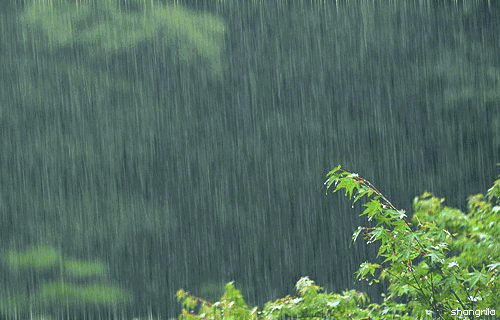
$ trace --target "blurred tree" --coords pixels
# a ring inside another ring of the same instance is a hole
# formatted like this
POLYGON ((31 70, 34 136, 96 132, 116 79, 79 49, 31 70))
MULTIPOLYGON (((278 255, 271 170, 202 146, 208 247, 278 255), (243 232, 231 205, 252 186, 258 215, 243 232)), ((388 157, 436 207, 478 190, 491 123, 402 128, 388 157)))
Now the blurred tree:
POLYGON ((63 47, 83 45, 88 56, 95 59, 103 58, 107 55, 122 52, 137 47, 140 43, 163 40, 177 53, 177 57, 183 61, 193 61, 197 54, 209 61, 209 68, 212 74, 220 74, 222 69, 220 57, 225 25, 221 19, 206 13, 198 14, 174 5, 162 5, 156 2, 133 0, 130 5, 120 6, 118 2, 113 0, 102 0, 90 2, 71 2, 61 0, 46 2, 36 1, 27 8, 21 16, 21 21, 26 28, 25 32, 31 31, 37 34, 42 33, 47 40, 46 44, 49 50, 53 51, 63 47))
POLYGON ((10 317, 25 315, 29 312, 40 314, 59 313, 63 310, 67 310, 74 315, 89 309, 112 307, 130 300, 129 294, 120 288, 105 284, 107 269, 105 265, 97 261, 88 262, 76 259, 65 259, 59 251, 50 246, 37 246, 30 248, 23 252, 12 250, 6 251, 1 260, 14 283, 7 292, 0 292, 0 314, 10 317), (86 278, 85 284, 80 283, 86 278))

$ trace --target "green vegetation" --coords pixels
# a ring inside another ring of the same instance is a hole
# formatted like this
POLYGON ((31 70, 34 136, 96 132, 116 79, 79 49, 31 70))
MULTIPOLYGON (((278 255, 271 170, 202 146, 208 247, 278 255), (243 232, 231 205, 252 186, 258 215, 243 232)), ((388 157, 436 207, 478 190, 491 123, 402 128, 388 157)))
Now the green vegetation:
POLYGON ((38 301, 43 301, 46 303, 55 303, 61 301, 67 301, 72 304, 86 303, 99 304, 105 305, 128 300, 127 295, 123 290, 109 286, 97 285, 96 284, 83 287, 68 284, 61 282, 50 282, 52 283, 43 284, 38 291, 36 296, 38 301))
POLYGON ((101 263, 96 261, 88 262, 75 259, 64 259, 59 251, 50 246, 37 246, 22 252, 10 250, 4 254, 2 261, 7 267, 13 278, 18 281, 14 292, 3 292, 0 299, 0 313, 6 316, 10 316, 21 310, 30 311, 35 314, 50 314, 52 310, 59 312, 67 308, 73 311, 88 307, 110 307, 130 300, 130 296, 122 289, 109 285, 97 283, 98 277, 105 277, 107 268, 101 263), (87 285, 76 284, 81 281, 91 279, 87 285), (22 280, 28 289, 24 291, 19 284, 22 280), (33 279, 38 279, 36 284, 33 279))
POLYGON ((413 203, 414 214, 411 223, 403 210, 398 210, 370 182, 356 174, 346 172, 339 166, 327 175, 327 191, 333 186, 335 192, 344 189, 349 198, 356 202, 365 196, 372 199, 364 204, 366 208, 361 215, 367 215, 369 221, 377 222, 374 227, 358 227, 351 238, 354 242, 362 233, 367 244, 377 242, 381 244, 377 255, 383 259, 382 263, 363 263, 356 273, 358 280, 364 279, 372 283, 384 280, 390 285, 381 304, 369 303, 366 293, 352 290, 341 295, 328 293, 317 293, 322 289, 307 277, 301 278, 295 287, 300 297, 286 297, 266 304, 263 310, 249 309, 238 290, 230 282, 226 285, 224 294, 218 302, 211 303, 193 296, 181 289, 177 293, 178 300, 182 300, 183 310, 178 319, 281 319, 286 316, 313 319, 394 319, 421 319, 425 318, 444 319, 455 319, 460 313, 470 319, 495 313, 495 307, 500 306, 500 291, 498 277, 500 262, 500 223, 499 218, 500 180, 496 180, 485 196, 481 194, 469 197, 468 214, 442 205, 444 199, 437 198, 426 192, 413 203), (198 304, 200 309, 194 311, 198 304))
POLYGON ((24 27, 26 36, 32 31, 36 31, 36 35, 42 32, 41 36, 46 38, 50 44, 50 50, 54 51, 69 47, 81 45, 89 56, 95 59, 100 58, 104 55, 123 53, 130 49, 137 48, 141 43, 156 41, 160 35, 165 37, 166 42, 173 44, 177 51, 177 58, 184 61, 191 61, 196 57, 195 52, 210 62, 210 70, 212 74, 220 74, 221 70, 220 54, 222 45, 225 26, 223 20, 208 14, 198 14, 177 6, 156 4, 135 0, 129 4, 134 10, 121 9, 117 1, 97 1, 95 4, 83 3, 67 3, 63 1, 40 2, 36 1, 28 7, 20 17, 24 27))
POLYGON ((81 276, 103 275, 105 271, 105 267, 101 263, 93 262, 90 263, 77 260, 66 260, 64 264, 64 268, 66 273, 70 275, 81 276))
POLYGON ((40 247, 31 248, 22 253, 17 252, 12 250, 8 251, 4 258, 6 263, 9 267, 13 269, 26 268, 32 268, 41 269, 50 268, 60 260, 60 256, 58 252, 53 248, 49 246, 38 246, 40 247))

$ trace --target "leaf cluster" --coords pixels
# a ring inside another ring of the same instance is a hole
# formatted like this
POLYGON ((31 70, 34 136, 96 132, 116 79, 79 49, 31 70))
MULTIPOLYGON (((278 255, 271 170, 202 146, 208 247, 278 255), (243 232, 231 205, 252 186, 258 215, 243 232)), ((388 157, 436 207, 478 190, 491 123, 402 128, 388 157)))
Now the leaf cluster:
POLYGON ((202 299, 193 296, 181 289, 177 293, 177 298, 182 301, 183 309, 179 319, 246 319, 251 320, 266 319, 273 320, 289 318, 298 319, 323 319, 327 317, 331 319, 343 319, 347 316, 354 318, 364 318, 366 311, 360 309, 369 302, 366 292, 352 290, 341 294, 319 293, 322 289, 307 277, 303 277, 296 283, 296 290, 299 296, 287 296, 272 302, 267 302, 263 310, 259 311, 256 306, 250 310, 243 300, 240 292, 230 283, 226 284, 225 292, 219 301, 212 304, 202 299), (193 311, 197 308, 198 312, 193 311))
POLYGON ((383 314, 393 314, 394 301, 404 298, 409 302, 402 311, 417 318, 428 316, 439 319, 453 319, 459 310, 489 310, 499 305, 498 296, 498 267, 500 259, 498 208, 491 203, 500 196, 500 180, 496 181, 493 187, 489 189, 486 197, 479 195, 469 197, 469 214, 464 214, 459 210, 442 206, 444 200, 434 197, 429 193, 425 193, 420 197, 415 199, 413 205, 414 213, 410 224, 403 210, 396 209, 371 183, 355 174, 346 172, 338 166, 327 175, 327 190, 335 186, 333 193, 343 188, 356 201, 364 196, 373 197, 365 206, 363 214, 377 221, 376 227, 359 227, 353 236, 353 242, 363 232, 368 243, 380 240, 380 246, 378 254, 383 260, 381 264, 365 262, 356 273, 359 279, 374 281, 386 280, 390 283, 385 301, 379 306, 372 306, 373 318, 384 318, 383 314))
POLYGON ((380 242, 378 257, 382 258, 382 263, 364 262, 356 273, 357 278, 373 282, 388 281, 389 287, 381 304, 370 303, 366 293, 352 290, 342 294, 318 293, 323 289, 307 277, 300 278, 295 287, 300 297, 286 297, 266 304, 261 312, 256 307, 250 310, 244 302, 240 292, 230 283, 226 286, 224 296, 213 305, 182 290, 176 292, 184 307, 178 319, 336 319, 431 319, 456 319, 460 314, 474 320, 480 312, 494 314, 496 306, 500 306, 498 273, 500 269, 500 228, 499 215, 500 180, 496 181, 485 197, 481 194, 469 197, 468 214, 442 205, 444 199, 436 198, 427 192, 413 201, 414 214, 410 222, 403 210, 398 210, 370 182, 356 174, 347 172, 339 166, 327 174, 326 188, 335 192, 345 188, 345 195, 355 202, 366 196, 369 200, 363 204, 365 210, 361 213, 377 223, 374 227, 358 227, 351 239, 355 242, 362 233, 367 243, 380 242), (197 305, 199 310, 194 312, 197 305))

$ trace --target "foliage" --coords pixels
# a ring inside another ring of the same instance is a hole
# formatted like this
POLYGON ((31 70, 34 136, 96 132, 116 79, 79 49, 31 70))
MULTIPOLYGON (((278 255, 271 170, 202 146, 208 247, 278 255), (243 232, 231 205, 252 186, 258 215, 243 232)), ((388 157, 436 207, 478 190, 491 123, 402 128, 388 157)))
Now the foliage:
POLYGON ((322 288, 318 286, 311 280, 307 277, 303 277, 296 283, 296 289, 299 296, 287 296, 274 302, 268 302, 262 311, 258 311, 256 307, 250 309, 244 301, 239 290, 236 289, 232 283, 228 283, 225 288, 225 292, 221 299, 217 302, 212 304, 202 299, 194 297, 182 289, 177 292, 178 299, 182 301, 183 309, 179 319, 276 319, 281 319, 286 316, 291 317, 315 319, 319 319, 323 318, 327 315, 334 319, 343 319, 347 315, 351 317, 361 316, 364 312, 358 308, 365 306, 368 301, 366 293, 353 290, 345 292, 341 295, 329 293, 319 293, 322 288), (199 305, 197 314, 193 312, 198 304, 199 305))
POLYGON ((105 272, 105 267, 103 264, 95 262, 85 262, 72 259, 74 260, 66 260, 64 263, 64 269, 67 274, 78 276, 82 276, 103 275, 105 272))
POLYGON ((73 259, 64 259, 59 251, 50 246, 38 246, 30 248, 23 252, 8 250, 4 255, 2 260, 13 277, 20 275, 20 280, 28 274, 36 274, 40 280, 39 284, 29 283, 25 284, 30 290, 7 293, 3 293, 0 300, 0 309, 1 313, 8 316, 20 310, 31 310, 37 312, 44 313, 48 310, 58 310, 62 302, 74 309, 84 306, 111 306, 130 300, 130 296, 123 290, 113 286, 97 283, 93 281, 87 285, 78 284, 73 282, 81 282, 82 278, 87 279, 106 275, 106 266, 97 261, 89 262, 73 259), (50 277, 55 273, 57 277, 50 277))
POLYGON ((353 319, 420 319, 424 318, 453 319, 461 313, 474 319, 480 312, 487 314, 495 311, 495 307, 500 305, 498 279, 498 272, 500 264, 500 223, 497 217, 500 207, 491 203, 500 199, 500 180, 496 181, 485 196, 477 195, 469 197, 469 214, 464 214, 459 210, 442 206, 444 199, 439 199, 426 192, 413 202, 414 214, 410 223, 403 210, 396 209, 370 182, 356 174, 346 172, 339 166, 327 175, 327 191, 333 186, 333 193, 345 188, 345 194, 355 202, 366 196, 372 199, 363 205, 366 209, 361 213, 377 223, 374 227, 358 227, 351 238, 355 242, 361 233, 367 243, 381 241, 378 256, 384 259, 382 263, 363 263, 356 273, 359 280, 364 279, 371 283, 386 280, 390 283, 387 294, 381 304, 369 304, 366 293, 352 290, 341 295, 335 294, 317 293, 322 289, 307 277, 302 278, 295 284, 299 297, 286 297, 266 304, 263 310, 249 309, 232 283, 227 284, 222 299, 213 304, 192 296, 181 289, 177 293, 178 300, 182 300, 183 309, 179 319, 282 319, 286 317, 316 319, 343 319, 347 317, 353 319), (406 300, 408 303, 398 303, 397 300, 406 300), (199 311, 195 313, 195 307, 199 304, 199 311))
POLYGON ((13 250, 9 250, 5 256, 4 259, 7 265, 11 268, 16 269, 24 267, 37 268, 42 269, 49 268, 59 261, 61 255, 55 249, 49 246, 39 246, 37 247, 28 249, 23 253, 18 252, 13 250))
POLYGON ((37 292, 37 299, 44 302, 45 304, 49 303, 53 303, 61 301, 66 301, 74 305, 81 303, 102 304, 100 305, 112 304, 121 301, 125 301, 128 299, 127 295, 123 290, 109 286, 95 284, 87 286, 76 286, 59 281, 43 284, 37 292))
POLYGON ((368 274, 374 276, 377 271, 379 279, 389 280, 388 296, 381 306, 377 308, 379 314, 391 314, 392 299, 406 297, 409 302, 406 311, 414 316, 432 315, 436 319, 453 319, 456 310, 485 310, 498 306, 497 269, 500 248, 497 234, 498 224, 497 212, 499 207, 492 207, 491 201, 497 199, 500 191, 500 180, 487 192, 487 202, 482 195, 469 197, 469 214, 465 215, 458 210, 440 206, 444 199, 438 199, 426 193, 414 201, 414 214, 411 224, 406 218, 405 212, 397 209, 368 181, 355 174, 348 173, 339 166, 328 174, 327 187, 335 186, 334 192, 343 188, 350 197, 355 196, 354 202, 365 196, 375 195, 365 206, 364 215, 368 215, 368 219, 378 221, 375 227, 359 227, 353 236, 353 241, 363 232, 368 243, 380 240, 379 256, 384 259, 382 264, 364 262, 356 274, 359 279, 366 279, 368 274))
POLYGON ((51 46, 52 50, 64 47, 79 45, 86 49, 89 56, 95 58, 102 58, 105 54, 119 53, 135 47, 144 42, 155 41, 162 33, 165 37, 165 43, 177 50, 179 59, 190 62, 195 57, 194 51, 211 62, 211 72, 217 74, 221 72, 220 54, 225 25, 222 20, 208 14, 199 15, 177 6, 156 4, 153 7, 153 2, 131 1, 137 10, 126 11, 120 8, 119 3, 113 0, 100 0, 93 5, 88 3, 67 3, 63 1, 40 2, 36 1, 25 10, 21 17, 26 33, 41 30, 51 46))

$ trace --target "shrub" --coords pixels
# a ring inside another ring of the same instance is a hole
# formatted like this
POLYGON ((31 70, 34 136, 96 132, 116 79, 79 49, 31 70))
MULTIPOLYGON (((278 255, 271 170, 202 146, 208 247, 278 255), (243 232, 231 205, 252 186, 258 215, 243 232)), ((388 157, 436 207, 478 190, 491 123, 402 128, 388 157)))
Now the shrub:
POLYGON ((415 199, 413 205, 414 213, 410 223, 404 210, 398 210, 370 182, 356 174, 347 172, 339 166, 327 174, 327 193, 333 185, 333 193, 345 188, 346 196, 356 202, 365 196, 370 199, 364 205, 365 209, 361 215, 367 215, 369 221, 376 221, 375 227, 358 227, 351 240, 356 241, 362 233, 367 244, 380 241, 378 256, 385 260, 380 264, 365 262, 356 273, 357 279, 367 279, 370 283, 386 280, 390 284, 381 304, 367 304, 369 300, 365 293, 352 290, 341 294, 317 293, 322 289, 307 277, 300 279, 296 286, 299 297, 286 297, 266 304, 263 310, 249 309, 238 290, 230 283, 226 286, 224 296, 217 302, 212 304, 181 290, 176 293, 184 307, 178 319, 281 319, 285 318, 332 319, 421 319, 425 318, 452 319, 459 317, 474 319, 481 315, 495 315, 495 307, 500 306, 498 272, 500 268, 500 225, 499 216, 500 206, 496 204, 500 197, 500 180, 496 180, 485 196, 479 194, 468 198, 468 215, 459 210, 442 206, 443 200, 426 193, 415 199), (200 308, 196 314, 194 310, 198 304, 200 308), (397 303, 403 299, 408 303, 397 303))

